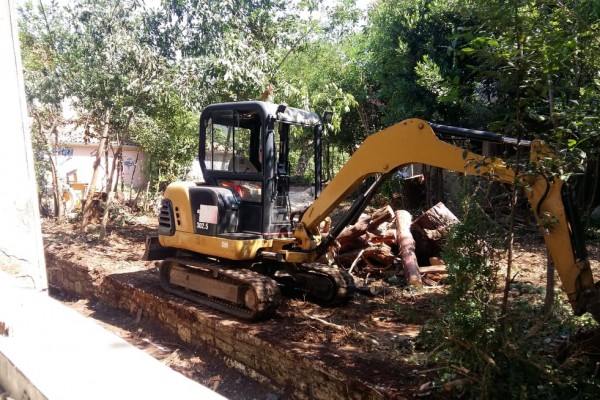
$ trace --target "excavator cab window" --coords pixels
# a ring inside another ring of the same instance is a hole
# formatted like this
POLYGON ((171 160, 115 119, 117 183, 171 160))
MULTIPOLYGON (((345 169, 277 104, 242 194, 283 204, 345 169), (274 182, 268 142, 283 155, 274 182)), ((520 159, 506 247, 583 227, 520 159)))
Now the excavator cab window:
POLYGON ((263 166, 259 151, 261 147, 261 115, 256 111, 218 110, 213 112, 206 122, 204 141, 204 165, 209 179, 214 179, 213 184, 230 189, 238 195, 241 200, 256 202, 261 202, 262 196, 262 174, 263 166))
POLYGON ((259 159, 261 121, 259 113, 245 112, 240 112, 236 110, 225 110, 221 111, 215 111, 207 121, 205 143, 205 157, 204 161, 206 169, 217 171, 227 171, 244 174, 249 173, 259 173, 262 169, 262 165, 259 159))

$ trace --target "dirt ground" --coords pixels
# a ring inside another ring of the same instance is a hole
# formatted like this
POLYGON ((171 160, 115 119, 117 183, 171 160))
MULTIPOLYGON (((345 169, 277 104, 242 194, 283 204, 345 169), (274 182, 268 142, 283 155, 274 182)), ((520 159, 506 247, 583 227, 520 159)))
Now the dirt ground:
MULTIPOLYGON (((357 285, 364 287, 347 306, 336 308, 325 308, 297 299, 286 299, 269 325, 273 325, 271 332, 280 339, 308 345, 322 344, 335 351, 329 355, 332 363, 336 357, 343 357, 345 365, 336 365, 357 376, 368 376, 377 386, 397 394, 398 398, 431 397, 435 375, 427 371, 427 355, 418 350, 415 339, 422 325, 428 320, 437 316, 441 311, 435 299, 444 295, 445 289, 443 284, 417 290, 405 288, 400 280, 396 286, 389 285, 381 276, 372 275, 366 283, 364 277, 357 277, 357 285)), ((53 296, 144 350, 174 369, 232 399, 283 399, 287 397, 244 376, 236 370, 228 367, 219 357, 207 349, 189 348, 177 339, 145 321, 139 321, 133 316, 85 299, 73 298, 55 289, 50 291, 53 296)), ((133 267, 152 271, 156 269, 153 263, 140 261, 144 248, 144 238, 156 229, 155 217, 127 217, 112 227, 107 238, 100 243, 94 230, 86 234, 80 233, 77 222, 57 223, 45 220, 42 227, 45 245, 60 244, 66 259, 76 260, 101 274, 109 275, 133 267)), ((517 280, 537 286, 545 285, 546 253, 542 241, 531 237, 526 233, 518 240, 514 269, 518 272, 517 280)), ((599 260, 599 247, 597 243, 590 246, 592 260, 599 260)), ((597 272, 600 268, 598 262, 594 261, 593 266, 597 272)), ((522 295, 516 288, 514 296, 522 295)), ((385 271, 390 275, 396 271, 385 271)))

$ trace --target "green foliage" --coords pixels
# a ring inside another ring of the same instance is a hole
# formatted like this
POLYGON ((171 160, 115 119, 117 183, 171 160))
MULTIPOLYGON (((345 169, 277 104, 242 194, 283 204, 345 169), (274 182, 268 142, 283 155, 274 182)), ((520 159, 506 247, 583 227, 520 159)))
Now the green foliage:
POLYGON ((430 120, 443 120, 451 122, 456 120, 458 110, 449 102, 440 102, 440 96, 449 94, 440 84, 449 76, 460 82, 467 69, 461 68, 460 60, 447 50, 456 43, 450 43, 449 39, 458 26, 468 24, 468 19, 456 13, 457 2, 387 0, 378 2, 375 10, 371 12, 367 34, 369 57, 366 67, 373 80, 378 99, 386 105, 383 120, 385 125, 410 117, 420 117, 430 120))
MULTIPOLYGON (((351 5, 352 1, 334 2, 331 8, 322 10, 330 19, 321 21, 309 18, 304 32, 293 41, 289 43, 289 47, 282 48, 276 56, 279 62, 269 76, 274 89, 272 96, 274 102, 287 104, 311 110, 320 115, 327 111, 333 112, 333 121, 325 127, 325 141, 330 148, 335 148, 337 152, 347 153, 354 150, 354 145, 347 142, 348 134, 342 130, 342 121, 357 104, 354 96, 347 91, 344 84, 349 61, 345 56, 342 47, 346 37, 341 26, 347 26, 357 18, 356 9, 351 5)), ((306 160, 311 157, 313 142, 312 134, 305 130, 292 137, 292 165, 299 167, 302 171, 297 170, 296 175, 304 175, 306 180, 311 181, 313 172, 309 169, 305 171, 306 160)), ((325 169, 334 174, 342 165, 325 165, 325 169)))
POLYGON ((313 29, 314 21, 302 21, 300 16, 305 10, 314 8, 315 4, 265 0, 246 1, 236 0, 205 2, 194 0, 184 0, 167 4, 165 17, 157 24, 157 35, 170 45, 182 58, 181 66, 186 69, 185 80, 192 104, 202 106, 213 102, 258 99, 269 83, 273 83, 276 73, 289 54, 298 48, 308 33, 313 29))
POLYGON ((597 16, 581 12, 579 1, 570 1, 557 3, 549 1, 504 2, 496 1, 472 1, 461 4, 460 13, 474 17, 473 23, 458 30, 454 37, 465 44, 452 49, 457 59, 468 60, 471 73, 468 80, 457 83, 447 77, 445 84, 472 95, 460 99, 463 108, 476 107, 485 109, 489 119, 487 123, 488 128, 502 130, 514 136, 519 134, 526 138, 541 137, 558 149, 568 149, 575 166, 585 161, 582 155, 598 147, 598 91, 592 89, 597 86, 598 52, 588 50, 598 46, 600 39, 597 16))
POLYGON ((56 3, 32 5, 26 4, 21 13, 21 38, 23 50, 26 85, 31 112, 35 114, 51 108, 58 120, 66 102, 77 112, 75 123, 86 126, 88 135, 98 135, 100 123, 110 109, 111 138, 115 140, 117 134, 126 135, 125 126, 130 114, 134 114, 147 105, 152 96, 159 96, 165 89, 166 59, 157 54, 151 44, 144 40, 146 33, 144 29, 138 3, 133 1, 119 2, 112 0, 92 1, 83 0, 63 6, 56 3))
POLYGON ((498 283, 499 256, 496 252, 500 245, 497 232, 498 228, 495 224, 479 206, 474 196, 466 196, 463 201, 463 214, 460 223, 451 228, 443 256, 448 266, 449 277, 448 282, 450 286, 448 298, 451 305, 447 318, 448 330, 451 334, 451 338, 460 342, 469 341, 475 346, 483 351, 488 351, 490 346, 496 341, 494 326, 497 320, 497 312, 494 301, 495 293, 498 283))
POLYGON ((600 219, 590 219, 589 223, 586 228, 586 237, 591 241, 595 241, 596 243, 600 243, 600 219))
POLYGON ((194 158, 198 153, 198 115, 186 109, 181 99, 173 94, 163 102, 148 110, 146 114, 134 120, 131 129, 133 138, 145 153, 147 157, 144 167, 144 172, 150 180, 153 187, 164 188, 167 184, 177 180, 185 179, 194 158))
POLYGON ((526 284, 513 284, 511 289, 521 294, 509 300, 509 311, 504 320, 500 320, 501 308, 497 289, 500 267, 499 250, 504 247, 504 230, 479 207, 477 197, 471 195, 464 198, 461 222, 451 228, 443 256, 448 266, 448 293, 443 305, 444 312, 441 318, 424 325, 419 338, 422 344, 431 351, 430 361, 441 369, 439 385, 448 384, 459 397, 495 399, 516 398, 589 398, 600 389, 600 381, 593 371, 594 365, 584 358, 571 357, 562 365, 557 364, 553 356, 556 350, 549 350, 554 342, 581 329, 598 325, 589 318, 572 318, 570 307, 563 294, 558 295, 553 314, 547 322, 539 327, 543 291, 526 284))
POLYGON ((585 175, 578 187, 578 198, 590 209, 600 201, 600 177, 595 166, 599 155, 600 141, 598 121, 600 52, 594 51, 600 44, 600 22, 597 5, 589 1, 543 1, 536 0, 515 2, 470 0, 461 2, 424 0, 416 1, 386 0, 377 2, 371 11, 364 33, 353 40, 358 50, 351 55, 362 65, 362 80, 353 75, 357 90, 353 93, 359 103, 356 108, 361 115, 351 114, 348 128, 358 131, 365 121, 375 121, 375 129, 409 117, 420 117, 434 122, 490 130, 527 139, 542 138, 560 153, 562 176, 585 175))

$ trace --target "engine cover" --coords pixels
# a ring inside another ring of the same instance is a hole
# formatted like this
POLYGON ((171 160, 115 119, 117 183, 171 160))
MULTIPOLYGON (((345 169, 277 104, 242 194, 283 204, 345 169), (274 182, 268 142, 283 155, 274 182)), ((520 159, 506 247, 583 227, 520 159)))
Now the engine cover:
POLYGON ((227 188, 203 186, 189 188, 189 193, 191 212, 194 224, 194 232, 198 234, 213 236, 229 233, 235 233, 238 229, 238 221, 239 199, 237 195, 227 188))

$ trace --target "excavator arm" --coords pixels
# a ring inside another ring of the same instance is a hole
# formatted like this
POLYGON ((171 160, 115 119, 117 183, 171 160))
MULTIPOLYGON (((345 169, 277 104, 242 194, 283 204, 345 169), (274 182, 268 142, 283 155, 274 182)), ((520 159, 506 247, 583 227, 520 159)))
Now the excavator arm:
MULTIPOLYGON (((296 249, 305 255, 316 254, 326 240, 319 233, 318 226, 342 201, 370 176, 390 174, 403 166, 414 163, 425 164, 476 176, 485 176, 503 183, 514 184, 519 182, 523 185, 535 217, 543 231, 545 242, 575 314, 580 315, 587 311, 591 312, 595 319, 600 321, 600 288, 594 282, 590 264, 583 245, 577 243, 575 229, 576 219, 565 205, 564 182, 556 177, 549 178, 543 175, 517 175, 502 160, 485 157, 453 145, 438 138, 430 123, 417 119, 409 119, 369 136, 325 188, 311 206, 307 208, 295 229, 296 249)), ((542 141, 526 142, 531 146, 530 155, 533 162, 544 157, 552 157, 552 153, 542 141)))

